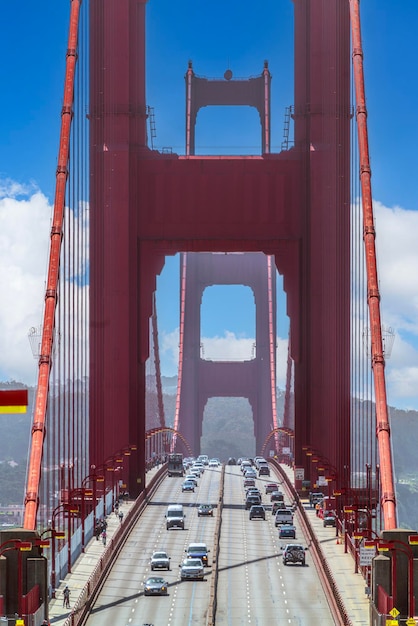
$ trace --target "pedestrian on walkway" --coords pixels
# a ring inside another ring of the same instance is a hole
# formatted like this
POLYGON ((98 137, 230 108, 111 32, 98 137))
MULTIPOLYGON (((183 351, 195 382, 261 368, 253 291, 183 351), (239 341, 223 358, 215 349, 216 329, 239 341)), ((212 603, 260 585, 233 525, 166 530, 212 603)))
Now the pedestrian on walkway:
POLYGON ((123 511, 121 510, 120 509, 118 514, 119 520, 119 522, 122 523, 123 519, 123 511))
POLYGON ((66 608, 70 608, 70 590, 68 586, 69 585, 66 585, 63 592, 63 607, 66 608))
POLYGON ((107 536, 106 530, 103 530, 101 537, 102 535, 102 541, 104 546, 106 546, 106 542, 107 536))

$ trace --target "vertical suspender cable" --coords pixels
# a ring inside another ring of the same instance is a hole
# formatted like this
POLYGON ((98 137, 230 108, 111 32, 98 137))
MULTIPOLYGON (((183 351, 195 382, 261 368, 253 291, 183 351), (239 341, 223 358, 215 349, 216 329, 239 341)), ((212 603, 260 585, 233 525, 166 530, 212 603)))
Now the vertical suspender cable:
POLYGON ((273 269, 272 256, 267 254, 267 274, 268 296, 268 321, 269 343, 269 356, 270 382, 273 430, 275 431, 275 446, 276 454, 279 450, 279 438, 277 417, 276 386, 276 339, 274 331, 274 314, 273 291, 273 281, 275 278, 275 265, 273 269))
POLYGON ((159 414, 159 421, 158 425, 163 428, 165 428, 165 417, 161 376, 161 370, 159 352, 158 327, 157 321, 156 298, 154 291, 153 298, 152 327, 153 345, 156 383, 158 412, 159 414))
POLYGON ((78 28, 81 0, 71 0, 71 8, 64 89, 58 162, 56 176, 55 196, 48 269, 48 273, 43 322, 41 348, 33 425, 24 515, 24 529, 35 530, 39 493, 39 488, 48 393, 54 335, 55 319, 63 226, 67 170, 74 90, 78 28))
MULTIPOLYGON (((181 274, 180 279, 181 284, 180 289, 180 318, 179 341, 179 350, 178 373, 177 392, 176 399, 174 423, 173 427, 175 431, 179 431, 180 404, 182 381, 184 350, 184 335, 186 295, 186 284, 187 262, 187 253, 183 253, 180 255, 181 261, 180 260, 181 265, 180 270, 181 274)), ((174 451, 176 436, 174 435, 171 446, 171 451, 174 451)))
POLYGON ((395 494, 390 439, 390 428, 388 418, 388 412, 384 371, 385 366, 384 358, 380 310, 380 298, 377 273, 374 223, 371 186, 371 173, 369 157, 366 102, 365 97, 362 44, 361 39, 359 7, 359 0, 350 0, 350 9, 352 36, 354 77, 356 92, 356 113, 360 158, 360 177, 362 197, 363 217, 363 233, 366 257, 367 282, 369 315, 371 330, 371 352, 375 393, 376 411, 376 426, 380 463, 380 476, 382 492, 381 496, 385 529, 389 530, 397 527, 395 494))

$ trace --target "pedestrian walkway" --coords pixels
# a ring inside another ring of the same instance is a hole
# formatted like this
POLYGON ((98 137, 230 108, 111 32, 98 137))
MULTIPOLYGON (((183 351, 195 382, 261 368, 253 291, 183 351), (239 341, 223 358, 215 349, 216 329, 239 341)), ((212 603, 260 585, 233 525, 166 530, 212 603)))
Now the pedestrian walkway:
MULTIPOLYGON (((102 557, 106 548, 103 544, 101 537, 97 540, 94 536, 85 548, 85 552, 81 554, 72 567, 72 571, 65 578, 56 589, 55 598, 51 599, 49 603, 49 620, 51 625, 63 626, 71 611, 71 607, 75 605, 83 589, 92 573, 102 557), (64 597, 63 592, 67 584, 70 590, 70 608, 64 608, 64 597)), ((107 524, 106 533, 106 545, 108 546, 111 540, 121 523, 118 516, 113 512, 106 517, 107 524)), ((129 500, 123 502, 120 506, 125 519, 134 502, 129 500)))
MULTIPOLYGON (((324 556, 331 571, 340 595, 353 626, 366 626, 370 625, 369 608, 369 599, 365 592, 366 585, 363 576, 354 573, 354 560, 350 554, 344 552, 344 546, 337 537, 335 529, 328 527, 324 528, 322 520, 316 516, 314 508, 306 500, 303 504, 310 523, 321 547, 324 556)), ((101 540, 97 540, 93 537, 73 566, 72 571, 60 584, 56 591, 56 597, 49 602, 49 617, 51 626, 63 626, 71 611, 63 607, 63 590, 67 584, 70 589, 70 607, 75 605, 84 587, 106 549, 101 540)), ((120 524, 118 516, 113 513, 107 517, 107 544, 109 544, 120 524)), ((122 502, 121 508, 124 513, 124 520, 133 505, 133 501, 122 502)), ((293 482, 293 472, 290 468, 286 468, 286 472, 291 482, 293 482)), ((155 472, 151 471, 147 475, 147 480, 151 479, 155 472)))

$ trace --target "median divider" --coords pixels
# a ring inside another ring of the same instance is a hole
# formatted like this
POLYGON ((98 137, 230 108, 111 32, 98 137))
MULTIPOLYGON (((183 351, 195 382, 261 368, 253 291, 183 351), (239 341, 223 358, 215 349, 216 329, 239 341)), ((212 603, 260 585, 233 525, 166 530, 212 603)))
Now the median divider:
POLYGON ((223 463, 221 472, 220 489, 218 498, 216 523, 214 537, 211 578, 210 585, 210 590, 209 603, 206 622, 206 626, 214 626, 216 613, 217 603, 218 566, 220 545, 220 537, 222 520, 224 489, 225 466, 223 463))

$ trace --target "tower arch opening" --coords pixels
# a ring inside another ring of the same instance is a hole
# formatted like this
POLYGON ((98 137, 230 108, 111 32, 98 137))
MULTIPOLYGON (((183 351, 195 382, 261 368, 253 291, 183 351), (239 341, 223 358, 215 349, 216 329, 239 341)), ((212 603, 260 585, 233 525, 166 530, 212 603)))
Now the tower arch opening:
POLYGON ((249 400, 243 397, 210 397, 205 405, 203 415, 201 443, 201 451, 211 457, 218 458, 222 461, 227 461, 229 457, 235 457, 246 456, 251 457, 255 456, 256 444, 254 430, 254 422, 252 409, 249 400))
POLYGON ((233 285, 212 285, 205 288, 202 298, 200 336, 200 357, 205 360, 220 361, 241 361, 254 359, 256 354, 255 333, 255 310, 254 293, 249 286, 231 284, 233 285))

